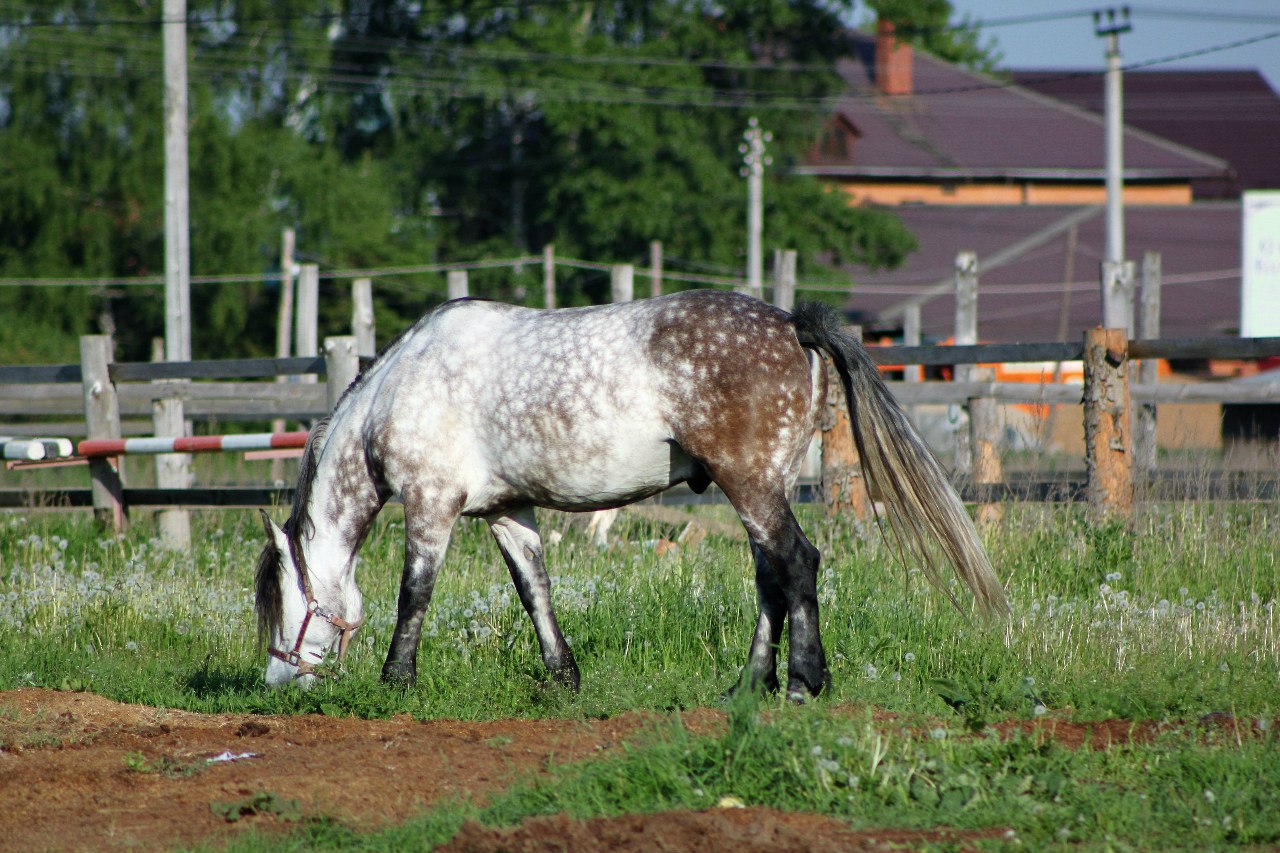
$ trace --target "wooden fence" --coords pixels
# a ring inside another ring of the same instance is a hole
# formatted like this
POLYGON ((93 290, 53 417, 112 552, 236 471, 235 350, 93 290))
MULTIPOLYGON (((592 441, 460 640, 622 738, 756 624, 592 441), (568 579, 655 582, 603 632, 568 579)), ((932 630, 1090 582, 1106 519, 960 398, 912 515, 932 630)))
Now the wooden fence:
MULTIPOLYGON (((1122 331, 1094 329, 1079 343, 869 347, 873 360, 884 366, 974 365, 997 362, 1084 361, 1085 386, 974 381, 890 382, 890 387, 903 404, 943 403, 975 409, 985 401, 1001 403, 1082 404, 1086 428, 1086 478, 1083 482, 1003 476, 997 454, 980 454, 959 483, 966 500, 987 505, 1013 497, 1029 500, 1086 501, 1100 515, 1127 517, 1132 510, 1136 481, 1154 473, 1134 469, 1133 405, 1196 401, 1219 402, 1280 402, 1280 379, 1273 383, 1130 384, 1132 359, 1177 358, 1256 358, 1280 354, 1280 338, 1127 341, 1122 331)), ((120 438, 127 423, 153 422, 156 435, 178 435, 187 420, 313 420, 324 416, 359 370, 356 337, 327 338, 321 356, 181 362, 111 363, 106 337, 83 337, 81 364, 0 367, 0 413, 23 418, 80 417, 87 438, 120 438), (260 379, 325 376, 325 384, 264 382, 260 379)), ((293 490, 286 488, 194 488, 189 481, 159 482, 155 488, 126 487, 111 460, 89 459, 90 489, 0 489, 0 507, 60 506, 91 507, 106 524, 123 526, 129 507, 249 506, 288 503, 293 490)), ((1275 497, 1276 482, 1224 475, 1208 485, 1207 496, 1225 499, 1275 497)), ((995 444, 989 420, 970 418, 971 451, 995 444)), ((850 477, 857 459, 844 459, 845 471, 824 459, 822 478, 850 477)), ((801 499, 822 499, 823 490, 811 481, 802 490, 801 499)), ((676 492, 666 502, 699 500, 676 492)))

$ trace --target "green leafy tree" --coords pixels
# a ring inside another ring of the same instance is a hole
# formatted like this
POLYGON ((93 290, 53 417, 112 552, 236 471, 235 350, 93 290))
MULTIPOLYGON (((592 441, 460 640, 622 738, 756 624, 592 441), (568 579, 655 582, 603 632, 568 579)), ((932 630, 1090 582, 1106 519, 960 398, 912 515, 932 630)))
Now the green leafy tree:
MULTIPOLYGON (((804 269, 853 260, 890 267, 914 245, 891 214, 857 207, 786 169, 811 145, 838 81, 829 65, 844 49, 841 21, 851 4, 793 0, 525 3, 292 0, 191 0, 189 11, 191 134, 191 265, 194 276, 247 272, 254 280, 192 286, 194 350, 198 358, 271 352, 278 290, 279 235, 285 226, 297 229, 300 259, 335 267, 377 267, 530 253, 553 241, 561 254, 605 261, 644 261, 650 240, 662 240, 672 261, 732 273, 744 266, 745 195, 737 149, 749 115, 774 132, 766 191, 767 241, 802 251, 804 269)), ((0 171, 0 277, 125 278, 160 274, 163 266, 162 68, 158 8, 117 0, 56 0, 0 14, 0 161, 12 167, 0 171)), ((76 335, 98 330, 115 333, 121 358, 144 358, 163 325, 160 288, 154 287, 0 287, 0 308, 33 318, 0 332, 0 362, 74 359, 76 335)), ((443 280, 378 280, 379 330, 394 333, 443 296, 443 280)), ((533 277, 506 272, 475 276, 475 292, 520 300, 533 277)), ((586 274, 563 281, 565 302, 599 299, 605 282, 586 274)), ((345 288, 333 287, 324 298, 325 333, 346 326, 345 288)))

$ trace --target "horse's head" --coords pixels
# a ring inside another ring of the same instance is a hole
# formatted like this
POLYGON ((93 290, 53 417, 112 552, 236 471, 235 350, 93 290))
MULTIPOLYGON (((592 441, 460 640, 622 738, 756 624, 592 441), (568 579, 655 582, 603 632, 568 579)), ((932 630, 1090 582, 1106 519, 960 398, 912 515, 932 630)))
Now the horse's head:
POLYGON ((342 585, 336 575, 313 586, 306 553, 309 549, 307 536, 293 537, 261 512, 268 540, 256 567, 255 600, 260 640, 267 646, 268 658, 265 679, 267 684, 274 687, 295 682, 307 688, 319 677, 330 672, 325 663, 331 654, 336 654, 336 663, 341 661, 352 636, 362 623, 360 594, 353 583, 342 585))

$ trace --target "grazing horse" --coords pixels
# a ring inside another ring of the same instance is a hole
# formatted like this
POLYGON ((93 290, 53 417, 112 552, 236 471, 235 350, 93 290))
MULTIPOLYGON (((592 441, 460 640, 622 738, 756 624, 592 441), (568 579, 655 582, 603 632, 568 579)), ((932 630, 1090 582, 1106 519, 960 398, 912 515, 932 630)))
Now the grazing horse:
POLYGON ((259 630, 269 650, 267 683, 313 682, 324 659, 336 650, 339 660, 363 616, 362 598, 355 579, 356 555, 378 511, 394 495, 403 500, 406 543, 396 625, 382 672, 383 681, 413 683, 422 622, 457 517, 483 517, 491 528, 540 643, 543 661, 556 681, 577 689, 579 669, 555 619, 534 507, 584 512, 627 505, 683 482, 699 493, 715 482, 740 516, 754 555, 759 616, 740 684, 773 692, 779 688, 775 655, 785 620, 789 619, 788 696, 799 699, 820 693, 831 681, 819 630, 816 581, 820 555, 798 525, 787 500, 826 399, 826 372, 820 350, 833 360, 844 387, 865 474, 877 487, 899 549, 915 555, 932 583, 955 601, 939 577, 939 550, 987 612, 1008 609, 1003 588, 991 568, 973 524, 940 467, 897 405, 860 342, 841 330, 837 314, 822 305, 804 304, 791 314, 735 292, 691 291, 625 304, 541 311, 474 299, 449 302, 427 315, 387 348, 349 387, 328 418, 314 429, 304 451, 291 515, 282 529, 263 512, 268 540, 255 573, 259 630))

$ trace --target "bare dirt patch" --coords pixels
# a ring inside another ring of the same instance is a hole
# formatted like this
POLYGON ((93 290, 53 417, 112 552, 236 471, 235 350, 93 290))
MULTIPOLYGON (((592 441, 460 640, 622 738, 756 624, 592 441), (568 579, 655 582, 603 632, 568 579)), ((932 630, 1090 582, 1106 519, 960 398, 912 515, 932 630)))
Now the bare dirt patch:
MULTIPOLYGON (((605 720, 418 721, 407 717, 371 721, 320 716, 208 715, 125 704, 86 694, 25 688, 0 694, 0 848, 36 851, 165 850, 229 836, 248 827, 289 829, 288 817, 328 817, 361 829, 407 820, 432 805, 464 799, 481 801, 517 780, 558 765, 606 754, 667 718, 634 712, 605 720), (226 752, 237 760, 208 762, 226 752)), ((833 819, 754 808, 641 815, 577 822, 562 817, 538 818, 506 831, 468 825, 447 848, 453 851, 540 850, 558 849, 643 851, 656 850, 879 850, 890 844, 913 846, 926 841, 952 841, 962 848, 970 837, 940 829, 918 834, 895 831, 856 832, 833 819)), ((1081 725, 1058 720, 1007 724, 1007 730, 1042 734, 1068 745, 1101 747, 1149 739, 1158 732, 1150 726, 1121 722, 1081 725)), ((718 711, 699 709, 681 715, 681 723, 699 735, 721 731, 725 720, 718 711)))

